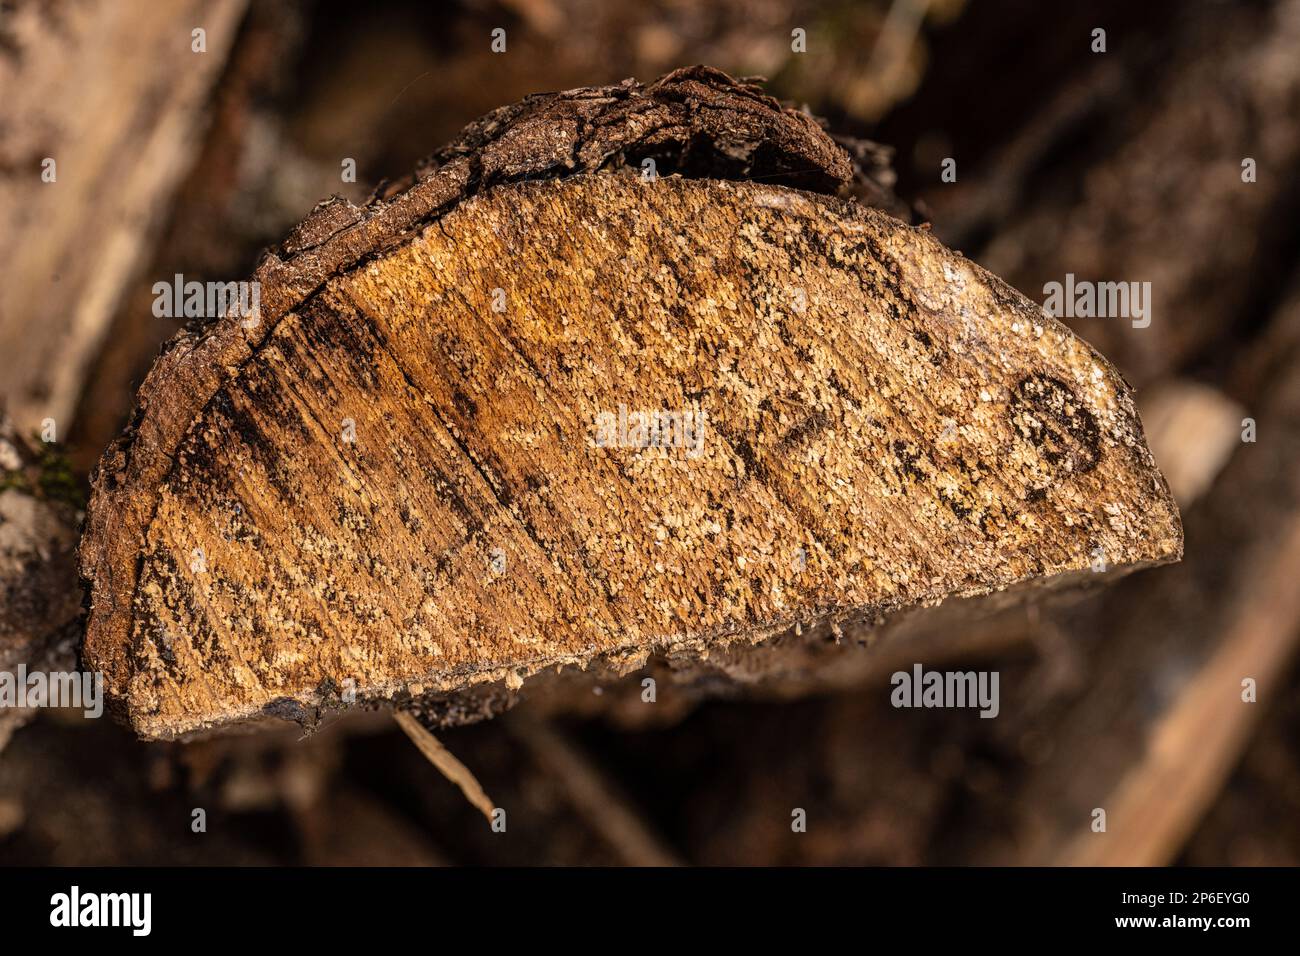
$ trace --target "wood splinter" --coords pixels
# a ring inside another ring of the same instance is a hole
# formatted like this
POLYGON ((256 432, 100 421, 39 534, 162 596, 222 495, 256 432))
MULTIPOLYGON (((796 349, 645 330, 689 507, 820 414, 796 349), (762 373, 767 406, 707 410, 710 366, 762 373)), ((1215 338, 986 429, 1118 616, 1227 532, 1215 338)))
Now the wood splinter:
POLYGON ((1016 291, 914 227, 846 199, 862 172, 813 120, 716 71, 696 67, 657 80, 532 98, 487 116, 405 182, 386 188, 366 207, 324 203, 258 269, 260 312, 223 317, 172 341, 141 388, 131 429, 103 455, 89 506, 80 563, 93 591, 84 655, 138 733, 163 738, 274 716, 310 722, 325 708, 416 700, 441 723, 474 719, 556 667, 627 673, 656 657, 682 670, 722 660, 737 681, 762 673, 761 660, 829 641, 830 621, 853 641, 902 612, 1032 584, 1062 585, 1179 558, 1183 544, 1177 510, 1145 444, 1129 388, 1102 356, 1016 291))

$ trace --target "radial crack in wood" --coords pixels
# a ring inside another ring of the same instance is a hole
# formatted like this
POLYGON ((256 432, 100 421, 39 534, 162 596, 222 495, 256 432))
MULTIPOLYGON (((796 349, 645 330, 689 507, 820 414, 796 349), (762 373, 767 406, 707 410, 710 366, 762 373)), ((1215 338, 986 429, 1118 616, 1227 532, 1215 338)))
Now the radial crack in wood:
MULTIPOLYGON (((1102 357, 1028 300, 929 236, 878 211, 790 185, 840 192, 848 175, 815 124, 710 72, 692 72, 675 86, 575 92, 534 105, 532 116, 583 107, 601 94, 609 126, 587 118, 565 147, 580 155, 597 135, 631 143, 638 96, 668 110, 684 85, 698 98, 727 97, 765 141, 719 148, 716 128, 676 133, 675 150, 696 135, 722 158, 744 156, 743 179, 762 155, 776 182, 723 181, 710 161, 699 179, 640 176, 608 162, 608 147, 566 167, 559 149, 538 183, 492 179, 471 127, 473 174, 461 179, 456 150, 368 208, 325 205, 260 270, 262 313, 224 318, 173 343, 144 384, 133 428, 102 460, 82 542, 82 567, 94 590, 85 653, 139 733, 162 738, 267 715, 303 720, 346 701, 425 701, 444 723, 479 716, 463 695, 491 690, 505 700, 541 671, 568 666, 629 672, 654 655, 700 660, 875 626, 895 613, 1035 582, 1065 583, 1178 558, 1183 544, 1177 511, 1145 445, 1128 386, 1102 357), (814 176, 775 156, 818 157, 833 174, 814 176)), ((528 157, 568 129, 542 120, 523 140, 528 157)), ((494 144, 512 138, 490 123, 494 144)))

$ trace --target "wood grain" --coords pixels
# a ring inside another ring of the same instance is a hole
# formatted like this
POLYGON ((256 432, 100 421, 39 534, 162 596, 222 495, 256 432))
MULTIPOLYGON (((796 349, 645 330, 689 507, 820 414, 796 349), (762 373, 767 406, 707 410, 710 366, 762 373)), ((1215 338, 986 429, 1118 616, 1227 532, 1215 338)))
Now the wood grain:
POLYGON ((490 142, 449 153, 374 208, 327 205, 259 269, 264 307, 255 327, 234 316, 176 341, 144 384, 133 430, 105 454, 88 515, 81 562, 94 590, 85 653, 140 734, 166 737, 266 715, 309 721, 355 684, 358 701, 442 701, 441 720, 466 719, 453 702, 467 688, 497 686, 508 696, 544 669, 598 666, 628 671, 656 653, 705 659, 723 649, 876 624, 897 612, 1032 581, 1088 577, 1094 564, 1124 569, 1178 558, 1182 536, 1176 509, 1145 445, 1128 387, 1101 356, 1023 297, 928 236, 876 210, 792 186, 838 192, 852 176, 816 125, 710 73, 695 73, 654 94, 582 91, 534 104, 491 132, 535 159, 550 144, 540 182, 496 180, 490 142), (677 132, 671 165, 699 177, 637 177, 632 125, 691 86, 696 102, 729 97, 761 142, 720 148, 716 136, 677 132), (618 408, 703 412, 707 423, 698 457, 684 449, 601 446, 595 423, 618 408), (597 93, 604 125, 588 116, 567 142, 555 113, 590 107, 597 93), (593 127, 623 143, 614 165, 605 139, 596 160, 554 165, 591 147, 593 127), (754 177, 756 156, 777 172, 754 177))

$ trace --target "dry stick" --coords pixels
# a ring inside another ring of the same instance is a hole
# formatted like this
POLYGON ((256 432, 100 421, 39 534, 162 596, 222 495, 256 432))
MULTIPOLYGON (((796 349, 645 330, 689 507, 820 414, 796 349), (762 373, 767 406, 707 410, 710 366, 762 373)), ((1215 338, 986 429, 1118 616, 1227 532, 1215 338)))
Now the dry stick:
POLYGON ((450 781, 457 785, 471 804, 476 807, 491 823, 495 806, 470 770, 444 747, 432 733, 423 726, 415 716, 406 711, 397 711, 394 716, 398 724, 426 758, 450 781))
POLYGON ((655 836, 628 802, 580 748, 547 722, 538 720, 509 719, 506 723, 508 729, 531 750, 538 763, 551 770, 565 789, 574 805, 620 855, 625 863, 636 866, 678 866, 684 863, 655 836))
POLYGON ((866 74, 882 84, 891 81, 894 74, 904 62, 908 52, 916 40, 930 4, 930 0, 894 0, 887 15, 866 67, 866 74))
POLYGON ((1179 696, 1177 703, 1153 730, 1147 758, 1125 776, 1114 795, 1107 800, 1107 833, 1083 833, 1069 844, 1056 862, 1068 865, 1107 866, 1152 866, 1166 864, 1173 858, 1222 787, 1259 720, 1259 706, 1242 702, 1242 678, 1253 677, 1261 694, 1281 690, 1285 670, 1300 638, 1300 589, 1296 585, 1296 571, 1300 566, 1300 518, 1293 518, 1280 548, 1255 563, 1252 584, 1239 597, 1223 643, 1179 696))

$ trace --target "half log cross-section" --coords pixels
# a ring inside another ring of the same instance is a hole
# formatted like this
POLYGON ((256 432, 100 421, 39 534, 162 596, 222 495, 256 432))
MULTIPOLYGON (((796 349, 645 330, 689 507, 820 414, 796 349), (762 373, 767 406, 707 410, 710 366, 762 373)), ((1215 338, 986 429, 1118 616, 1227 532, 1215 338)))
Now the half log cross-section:
POLYGON ((143 386, 131 431, 106 452, 96 479, 80 558, 93 592, 85 655, 137 732, 163 738, 269 715, 307 720, 342 700, 424 702, 448 721, 474 716, 454 701, 477 687, 512 693, 542 671, 570 665, 628 671, 656 655, 702 659, 871 627, 901 611, 1043 581, 1058 583, 1175 559, 1182 553, 1178 513, 1145 445, 1128 386, 1100 355, 1028 300, 919 229, 843 198, 861 172, 812 120, 717 72, 695 68, 658 81, 533 98, 485 118, 407 182, 388 187, 366 207, 325 203, 259 269, 261 313, 219 319, 172 342, 143 386))

